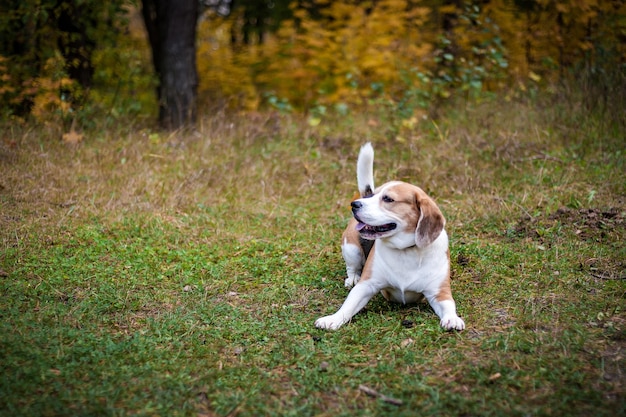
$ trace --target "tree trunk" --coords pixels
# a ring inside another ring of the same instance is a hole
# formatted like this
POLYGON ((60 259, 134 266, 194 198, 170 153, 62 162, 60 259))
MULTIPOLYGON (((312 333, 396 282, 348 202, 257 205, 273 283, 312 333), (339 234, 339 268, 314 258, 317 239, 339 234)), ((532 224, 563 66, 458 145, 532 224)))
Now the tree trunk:
POLYGON ((176 129, 195 122, 198 79, 196 64, 196 27, 199 9, 199 0, 142 0, 142 11, 152 50, 153 62, 159 81, 157 93, 159 104, 159 120, 162 126, 167 129, 176 129))

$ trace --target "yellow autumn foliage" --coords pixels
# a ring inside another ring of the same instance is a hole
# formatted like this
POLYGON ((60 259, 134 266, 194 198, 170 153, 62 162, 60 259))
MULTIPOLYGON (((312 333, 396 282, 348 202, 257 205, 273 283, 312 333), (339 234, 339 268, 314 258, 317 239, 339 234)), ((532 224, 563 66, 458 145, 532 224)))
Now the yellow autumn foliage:
MULTIPOLYGON (((291 4, 291 18, 278 22, 260 36, 243 37, 246 18, 244 11, 236 8, 227 18, 208 11, 199 21, 197 31, 198 104, 200 109, 225 107, 230 109, 255 110, 265 103, 284 110, 301 110, 357 107, 369 103, 398 104, 405 120, 411 120, 437 101, 458 97, 473 98, 490 91, 540 88, 567 77, 577 77, 583 71, 596 74, 622 71, 626 62, 626 2, 611 0, 492 0, 485 2, 438 0, 385 0, 357 1, 307 0, 291 4)), ((32 104, 31 114, 38 120, 66 119, 82 105, 87 94, 92 103, 110 108, 109 114, 129 114, 150 107, 141 105, 154 100, 154 77, 145 75, 152 69, 147 63, 149 52, 142 25, 134 25, 129 32, 133 40, 117 43, 116 48, 94 52, 94 89, 85 92, 69 79, 60 53, 51 57, 35 77, 21 78, 15 75, 10 60, 0 57, 0 96, 10 102, 32 104), (96 88, 108 84, 113 78, 117 85, 114 89, 96 88)))
POLYGON ((222 105, 230 107, 249 109, 255 109, 259 103, 260 95, 254 83, 251 69, 258 60, 258 47, 253 45, 241 51, 231 48, 231 35, 234 26, 236 26, 239 15, 235 13, 228 18, 223 18, 210 14, 199 22, 197 40, 197 64, 199 76, 199 84, 198 93, 201 100, 200 105, 217 102, 222 105))
POLYGON ((620 39, 626 32, 626 3, 607 0, 540 0, 528 3, 526 9, 520 9, 513 0, 493 0, 484 6, 483 15, 488 17, 498 25, 501 37, 506 47, 509 64, 509 75, 517 81, 531 78, 530 74, 540 74, 544 80, 554 81, 563 75, 564 70, 576 65, 596 63, 609 48, 617 64, 626 62, 626 47, 620 39))
POLYGON ((279 29, 264 36, 264 41, 233 45, 232 37, 241 27, 241 16, 237 12, 228 18, 208 16, 199 24, 198 63, 200 79, 200 96, 209 102, 216 102, 243 109, 253 109, 269 98, 301 109, 335 104, 360 105, 375 97, 396 100, 406 98, 407 91, 420 90, 425 98, 452 97, 455 90, 491 91, 529 84, 549 83, 563 77, 566 70, 573 67, 594 64, 610 51, 612 60, 626 62, 626 49, 620 39, 626 32, 626 3, 607 0, 543 0, 521 3, 510 0, 494 0, 479 5, 469 2, 451 3, 438 0, 411 0, 347 1, 312 0, 308 3, 322 16, 312 16, 304 3, 292 3, 292 19, 281 22, 279 29), (454 22, 451 30, 443 30, 444 16, 454 22))
POLYGON ((68 117, 72 107, 71 103, 67 100, 70 92, 74 92, 77 88, 77 83, 66 76, 63 71, 64 65, 64 61, 60 54, 46 60, 41 76, 28 81, 29 88, 25 90, 26 94, 32 93, 33 97, 33 104, 31 113, 38 121, 45 122, 61 120, 68 117))
POLYGON ((421 27, 430 13, 427 8, 416 6, 416 2, 404 0, 382 0, 375 3, 352 1, 328 3, 323 12, 325 19, 314 20, 305 9, 293 8, 294 19, 284 22, 276 33, 268 35, 264 43, 244 46, 238 50, 230 46, 232 30, 238 19, 236 14, 227 19, 214 16, 206 19, 200 25, 198 64, 201 81, 200 92, 214 99, 219 96, 228 97, 228 102, 245 108, 254 108, 259 102, 261 92, 286 99, 295 106, 305 108, 312 105, 338 103, 359 104, 374 93, 371 87, 373 83, 379 84, 390 95, 405 87, 401 82, 402 71, 421 67, 433 47, 421 27))
POLYGON ((331 2, 324 11, 326 19, 314 20, 304 11, 300 10, 297 16, 301 21, 298 27, 292 22, 277 33, 274 40, 279 56, 286 57, 299 76, 298 90, 287 88, 271 80, 279 80, 282 67, 280 59, 270 62, 267 73, 260 76, 264 84, 272 86, 274 91, 282 97, 287 97, 297 105, 307 107, 314 104, 328 104, 342 102, 350 104, 359 104, 376 92, 371 85, 378 84, 389 94, 394 94, 401 85, 402 71, 421 66, 432 46, 422 34, 421 28, 428 14, 428 9, 419 7, 404 0, 382 0, 376 3, 362 2, 331 2), (299 95, 300 90, 308 93, 299 95))

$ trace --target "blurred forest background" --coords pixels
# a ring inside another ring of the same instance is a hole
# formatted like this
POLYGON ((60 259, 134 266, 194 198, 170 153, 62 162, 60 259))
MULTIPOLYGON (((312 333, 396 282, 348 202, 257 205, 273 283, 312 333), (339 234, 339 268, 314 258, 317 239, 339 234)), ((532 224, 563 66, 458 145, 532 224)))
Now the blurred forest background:
MULTIPOLYGON (((306 112, 312 125, 331 112, 341 115, 373 105, 392 109, 401 119, 412 123, 426 116, 436 117, 438 110, 448 102, 485 100, 496 95, 509 100, 576 87, 582 92, 582 100, 588 107, 623 109, 623 105, 609 106, 607 102, 624 99, 626 64, 626 3, 622 0, 376 0, 368 1, 292 0, 206 0, 198 6, 195 45, 198 80, 196 87, 198 113, 205 115, 221 109, 236 111, 257 111, 268 108, 284 112, 306 112)), ((97 114, 112 122, 126 117, 156 123, 158 78, 152 65, 150 47, 141 11, 146 2, 116 0, 104 2, 92 0, 5 0, 0 7, 0 79, 1 119, 16 122, 35 122, 60 126, 64 129, 90 128, 97 114)))

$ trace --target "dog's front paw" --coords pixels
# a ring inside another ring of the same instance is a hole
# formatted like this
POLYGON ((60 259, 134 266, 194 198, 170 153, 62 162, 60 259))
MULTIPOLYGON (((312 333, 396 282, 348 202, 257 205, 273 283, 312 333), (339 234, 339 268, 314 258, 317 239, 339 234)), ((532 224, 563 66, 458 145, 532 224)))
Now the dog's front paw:
POLYGON ((355 273, 356 274, 348 274, 348 277, 345 279, 344 284, 347 289, 352 288, 360 279, 360 275, 355 273))
POLYGON ((316 320, 315 325, 317 328, 331 330, 336 330, 344 324, 344 322, 341 318, 336 315, 329 315, 316 320))
POLYGON ((440 323, 442 327, 446 330, 464 330, 465 328, 465 324, 463 320, 459 317, 455 315, 453 316, 445 316, 442 318, 440 323))

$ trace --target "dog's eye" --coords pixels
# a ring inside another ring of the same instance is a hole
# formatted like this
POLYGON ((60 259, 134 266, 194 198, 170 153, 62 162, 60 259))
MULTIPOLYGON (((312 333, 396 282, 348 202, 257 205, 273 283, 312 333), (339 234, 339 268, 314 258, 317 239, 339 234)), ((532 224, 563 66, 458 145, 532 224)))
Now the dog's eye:
POLYGON ((388 196, 389 195, 384 195, 382 198, 383 202, 387 203, 391 203, 394 202, 394 199, 388 196))

